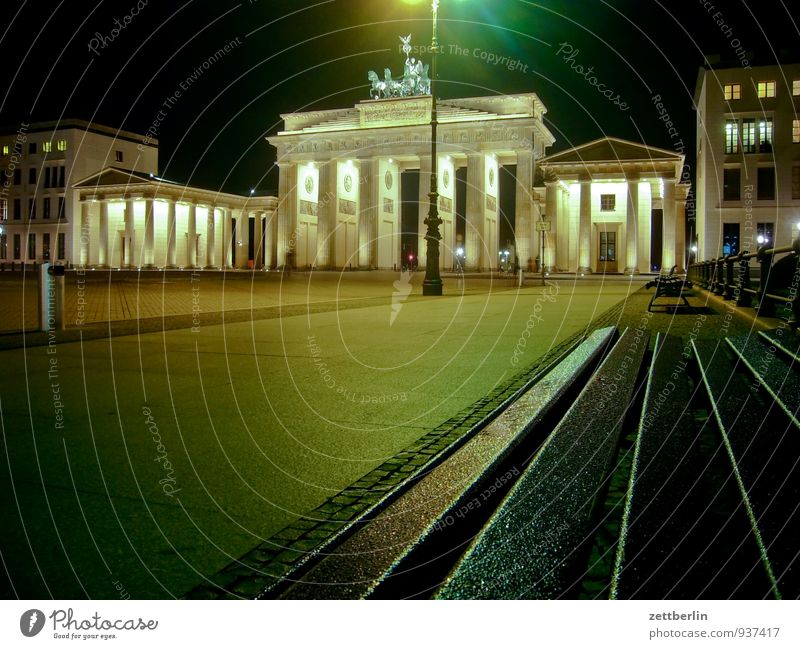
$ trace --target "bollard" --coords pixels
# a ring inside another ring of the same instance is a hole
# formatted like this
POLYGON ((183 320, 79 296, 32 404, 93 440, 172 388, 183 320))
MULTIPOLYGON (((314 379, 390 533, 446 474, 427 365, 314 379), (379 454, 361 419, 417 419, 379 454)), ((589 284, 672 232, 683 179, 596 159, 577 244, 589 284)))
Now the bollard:
POLYGON ((65 286, 64 267, 59 265, 53 266, 48 263, 42 263, 38 268, 39 329, 45 332, 64 329, 64 298, 65 286))

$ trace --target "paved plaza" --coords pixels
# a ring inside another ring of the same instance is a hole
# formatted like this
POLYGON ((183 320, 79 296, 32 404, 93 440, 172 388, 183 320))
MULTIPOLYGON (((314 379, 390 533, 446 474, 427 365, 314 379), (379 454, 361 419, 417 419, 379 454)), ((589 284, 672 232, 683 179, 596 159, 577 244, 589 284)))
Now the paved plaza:
MULTIPOLYGON (((224 280, 220 275, 159 277, 108 283, 108 277, 85 287, 86 313, 184 318, 182 327, 149 333, 81 340, 81 328, 72 325, 53 339, 30 337, 36 344, 0 352, 5 370, 0 377, 0 411, 4 444, 0 473, 4 528, 0 548, 13 582, 3 586, 6 597, 115 598, 122 592, 133 598, 179 597, 339 492, 523 370, 614 305, 627 304, 625 325, 635 323, 648 302, 641 278, 531 281, 520 290, 509 280, 445 278, 446 297, 422 298, 420 273, 407 280, 396 273, 294 274, 289 278, 242 275, 224 280), (252 319, 219 324, 209 315, 223 308, 254 310, 252 319)), ((667 314, 652 317, 656 326, 681 332, 694 325, 667 314)), ((717 336, 722 315, 703 318, 702 335, 717 336)), ((137 331, 137 320, 125 321, 131 332, 137 331)))

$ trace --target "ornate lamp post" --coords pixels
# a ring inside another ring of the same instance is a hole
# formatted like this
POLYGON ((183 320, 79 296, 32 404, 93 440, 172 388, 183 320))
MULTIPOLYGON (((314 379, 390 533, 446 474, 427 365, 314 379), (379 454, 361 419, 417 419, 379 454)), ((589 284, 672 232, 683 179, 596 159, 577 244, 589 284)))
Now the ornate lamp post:
POLYGON ((428 216, 424 222, 427 227, 426 239, 427 251, 426 271, 423 286, 423 296, 442 296, 443 286, 439 270, 439 245, 441 237, 439 227, 442 221, 439 217, 438 208, 438 184, 437 133, 438 124, 436 91, 438 43, 437 30, 439 0, 433 0, 432 5, 433 15, 432 60, 430 89, 432 101, 431 124, 431 190, 429 194, 430 202, 428 216))

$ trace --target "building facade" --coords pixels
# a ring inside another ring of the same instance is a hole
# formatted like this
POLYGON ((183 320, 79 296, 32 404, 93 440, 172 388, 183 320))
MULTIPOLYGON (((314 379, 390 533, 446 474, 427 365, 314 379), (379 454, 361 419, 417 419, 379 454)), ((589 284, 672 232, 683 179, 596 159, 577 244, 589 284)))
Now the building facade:
POLYGON ((0 191, 0 263, 40 263, 47 260, 69 262, 77 259, 79 242, 75 225, 80 214, 79 197, 73 186, 75 182, 109 166, 146 173, 157 173, 158 156, 157 141, 145 142, 143 136, 78 120, 24 124, 0 132, 0 166, 3 170, 0 191))
MULTIPOLYGON (((381 269, 399 268, 401 248, 400 180, 403 170, 419 169, 418 264, 423 268, 426 262, 425 227, 431 171, 431 121, 432 103, 430 95, 367 100, 350 109, 283 114, 284 130, 267 140, 276 148, 280 170, 277 247, 277 265, 283 265, 290 254, 298 267, 381 269)), ((498 264, 500 166, 517 165, 516 221, 519 233, 529 233, 516 239, 518 255, 528 256, 531 247, 532 187, 534 163, 555 140, 542 121, 546 109, 536 94, 466 98, 439 102, 438 182, 441 243, 439 260, 442 268, 454 266, 457 250, 462 247, 466 270, 495 269, 498 264), (463 243, 456 240, 455 180, 457 168, 467 168, 466 225, 463 243)))
POLYGON ((698 260, 704 260, 756 249, 760 242, 784 247, 800 234, 800 117, 797 112, 800 105, 800 64, 753 67, 730 67, 710 66, 700 70, 695 95, 697 130, 697 157, 696 192, 698 260))
POLYGON ((263 268, 275 267, 276 198, 232 195, 176 184, 158 177, 158 142, 154 138, 77 120, 22 125, 0 133, 0 162, 4 167, 0 200, 0 264, 30 264, 48 261, 83 267, 110 268, 263 268))
POLYGON ((690 186, 681 182, 685 156, 674 152, 616 138, 606 137, 544 158, 540 163, 539 182, 535 192, 534 221, 544 222, 542 259, 546 270, 559 272, 636 274, 685 267, 686 201, 690 186), (660 233, 660 245, 656 245, 654 238, 656 232, 660 233))

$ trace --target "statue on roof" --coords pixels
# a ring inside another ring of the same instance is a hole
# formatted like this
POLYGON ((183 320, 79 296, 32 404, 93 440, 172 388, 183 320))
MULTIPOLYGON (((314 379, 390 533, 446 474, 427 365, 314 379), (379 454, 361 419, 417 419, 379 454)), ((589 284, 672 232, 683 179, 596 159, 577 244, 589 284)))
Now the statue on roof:
POLYGON ((431 94, 431 81, 429 75, 429 65, 423 65, 422 61, 410 56, 412 51, 411 41, 412 35, 400 36, 403 51, 406 56, 403 79, 394 79, 389 68, 385 68, 383 81, 375 71, 368 71, 368 78, 372 85, 370 94, 373 99, 405 97, 431 94))

